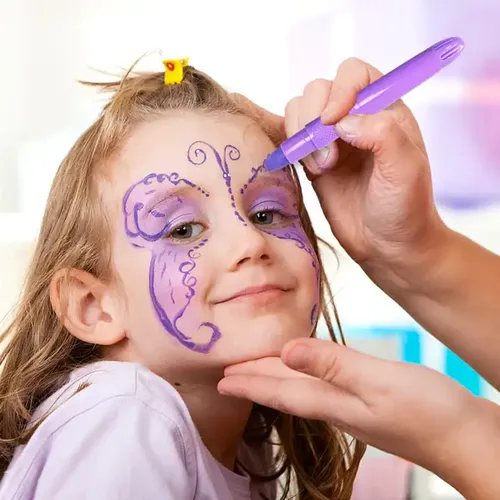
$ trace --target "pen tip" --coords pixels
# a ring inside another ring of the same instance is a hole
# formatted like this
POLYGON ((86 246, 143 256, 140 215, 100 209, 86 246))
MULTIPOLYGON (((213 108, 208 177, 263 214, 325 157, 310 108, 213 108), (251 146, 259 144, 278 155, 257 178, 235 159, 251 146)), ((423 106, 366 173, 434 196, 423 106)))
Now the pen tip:
POLYGON ((284 154, 281 147, 279 147, 271 153, 264 161, 263 165, 268 171, 272 171, 281 169, 285 167, 290 164, 290 163, 284 154))

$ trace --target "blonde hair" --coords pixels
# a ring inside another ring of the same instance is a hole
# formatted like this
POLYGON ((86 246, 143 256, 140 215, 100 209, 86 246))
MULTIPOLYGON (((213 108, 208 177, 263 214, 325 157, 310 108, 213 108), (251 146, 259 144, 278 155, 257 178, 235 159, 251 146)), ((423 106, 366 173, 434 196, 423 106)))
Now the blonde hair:
MULTIPOLYGON (((109 229, 100 195, 99 182, 105 174, 106 162, 124 143, 136 124, 152 119, 170 110, 193 109, 208 112, 241 114, 231 95, 208 76, 187 65, 183 82, 179 85, 165 86, 163 72, 132 74, 131 70, 119 81, 95 84, 114 93, 99 117, 78 139, 58 169, 49 196, 38 240, 15 317, 0 339, 4 347, 0 356, 0 474, 5 473, 16 446, 26 443, 34 429, 28 425, 37 406, 64 383, 72 369, 99 359, 99 352, 96 346, 79 341, 66 330, 52 309, 49 297, 49 285, 54 274, 61 269, 81 269, 104 281, 113 281, 109 229)), ((252 446, 262 446, 274 430, 280 438, 280 452, 273 470, 265 477, 252 474, 256 481, 271 481, 284 476, 284 499, 295 482, 299 500, 326 499, 348 500, 351 496, 353 481, 365 447, 359 442, 350 443, 344 434, 324 422, 306 420, 255 405, 245 435, 246 442, 252 446)), ((322 294, 320 309, 333 340, 337 342, 328 305, 333 304, 332 295, 320 261, 322 294)), ((306 232, 318 256, 318 241, 304 206, 300 200, 301 218, 306 232)))

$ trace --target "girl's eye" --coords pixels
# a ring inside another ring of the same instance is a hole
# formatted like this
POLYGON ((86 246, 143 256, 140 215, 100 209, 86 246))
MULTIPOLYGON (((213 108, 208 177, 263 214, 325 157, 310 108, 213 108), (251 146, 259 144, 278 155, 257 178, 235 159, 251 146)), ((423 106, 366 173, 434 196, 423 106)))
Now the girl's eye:
POLYGON ((183 223, 171 230, 168 236, 172 239, 181 240, 186 240, 190 239, 195 238, 202 232, 204 228, 201 223, 183 223))
POLYGON ((278 212, 274 210, 262 210, 255 213, 251 218, 254 224, 263 225, 269 225, 275 223, 281 222, 284 216, 278 212))

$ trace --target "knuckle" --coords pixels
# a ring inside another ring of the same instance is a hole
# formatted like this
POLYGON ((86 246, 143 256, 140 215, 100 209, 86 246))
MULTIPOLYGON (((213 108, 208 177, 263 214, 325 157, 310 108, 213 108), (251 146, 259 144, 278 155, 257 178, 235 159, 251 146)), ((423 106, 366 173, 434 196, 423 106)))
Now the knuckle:
POLYGON ((335 89, 335 93, 339 95, 349 95, 354 96, 363 88, 371 82, 369 66, 363 61, 357 58, 353 57, 342 62, 338 69, 334 83, 335 89))
POLYGON ((347 72, 351 72, 354 70, 358 70, 366 67, 366 63, 360 59, 356 57, 349 57, 340 64, 338 72, 340 73, 347 72))
POLYGON ((311 81, 304 87, 303 95, 304 94, 316 94, 322 90, 324 89, 329 90, 331 83, 329 80, 323 79, 316 79, 311 81))
POLYGON ((388 113, 381 113, 375 121, 374 126, 373 132, 375 136, 376 140, 383 140, 385 137, 393 135, 395 133, 399 126, 396 120, 388 113))
POLYGON ((392 143, 393 147, 399 148, 407 148, 411 145, 411 141, 405 130, 400 116, 391 114, 390 117, 389 122, 385 131, 385 138, 392 143))
POLYGON ((365 62, 359 58, 357 57, 348 57, 344 62, 346 66, 356 66, 365 65, 365 62))
POLYGON ((286 406, 284 403, 278 396, 274 395, 269 398, 265 404, 265 406, 266 406, 274 410, 279 412, 286 413, 286 406))
POLYGON ((295 113, 299 106, 301 97, 297 96, 288 101, 288 102, 285 107, 285 116, 288 116, 295 113))
POLYGON ((394 109, 392 110, 388 109, 387 112, 391 116, 394 123, 395 124, 402 128, 404 128, 409 125, 409 124, 411 120, 411 113, 409 118, 408 113, 406 110, 396 109, 398 110, 394 109))
POLYGON ((332 352, 327 355, 323 361, 324 365, 322 371, 321 369, 320 378, 326 382, 330 383, 334 383, 340 376, 342 372, 342 368, 340 360, 336 353, 332 352))

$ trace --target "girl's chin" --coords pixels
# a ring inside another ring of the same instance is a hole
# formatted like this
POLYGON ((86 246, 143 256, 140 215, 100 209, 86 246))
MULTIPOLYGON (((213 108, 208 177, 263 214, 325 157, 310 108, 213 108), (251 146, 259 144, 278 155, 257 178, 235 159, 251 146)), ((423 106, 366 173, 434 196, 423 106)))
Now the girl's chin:
POLYGON ((252 360, 269 357, 280 357, 282 349, 286 343, 293 339, 293 337, 288 336, 275 339, 276 340, 269 342, 269 337, 266 342, 261 344, 233 346, 225 352, 220 352, 219 359, 223 358, 222 364, 226 366, 252 360))

